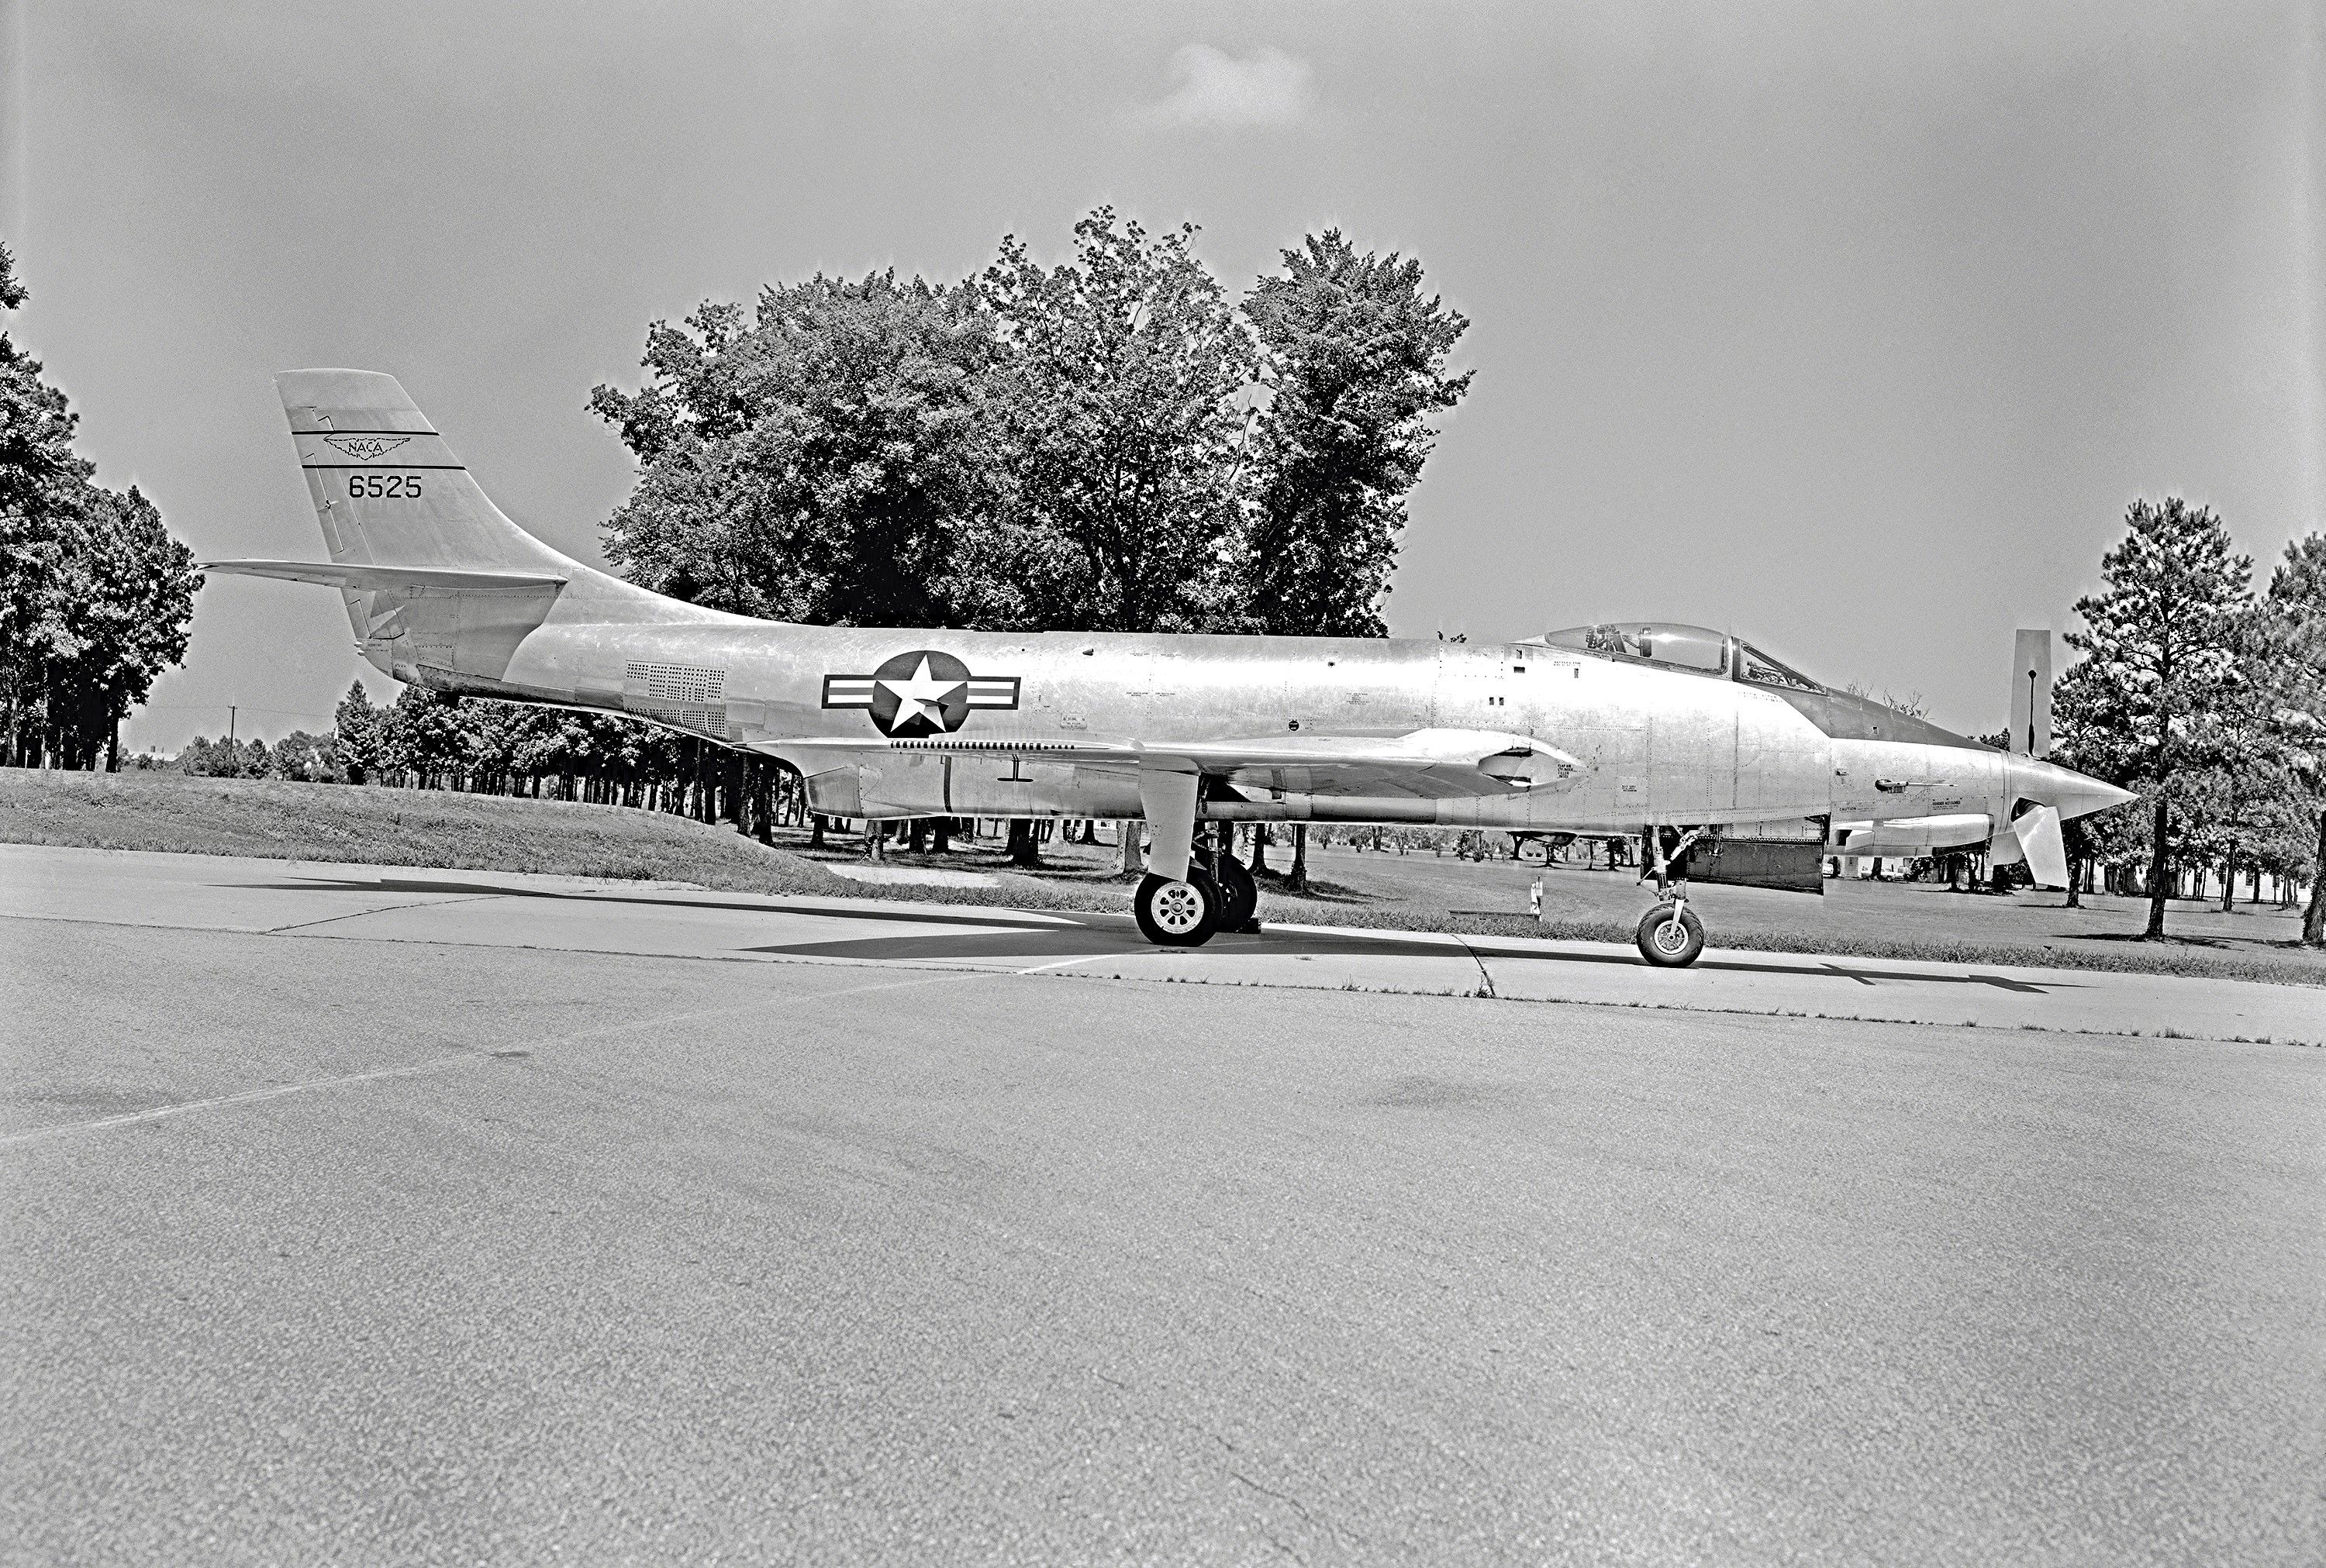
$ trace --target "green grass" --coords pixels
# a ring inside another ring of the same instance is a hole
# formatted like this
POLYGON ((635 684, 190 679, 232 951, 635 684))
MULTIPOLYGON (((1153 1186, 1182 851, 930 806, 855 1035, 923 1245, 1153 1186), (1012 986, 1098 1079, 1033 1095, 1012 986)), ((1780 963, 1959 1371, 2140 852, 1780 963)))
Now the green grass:
POLYGON ((0 769, 0 841, 121 849, 556 874, 596 878, 672 881, 730 891, 844 895, 858 889, 799 855, 758 845, 733 832, 659 813, 613 807, 435 792, 259 780, 193 777, 158 772, 108 775, 0 769))
MULTIPOLYGON (((862 860, 861 841, 846 838, 811 850, 805 831, 785 831, 772 849, 723 829, 638 810, 446 793, 133 773, 108 775, 0 769, 0 842, 553 874, 685 884, 712 889, 1070 911, 1128 912, 1131 886, 1112 847, 1047 845, 1042 870, 1015 871, 992 841, 969 842, 947 856, 893 856, 890 863, 988 872, 991 887, 860 884, 833 874, 827 863, 862 860)), ((1969 897, 1920 885, 1834 882, 1822 898, 1759 889, 1698 886, 1692 895, 1717 948, 1902 960, 2171 974, 2326 986, 2326 954, 2294 943, 2295 918, 2279 910, 2243 908, 2232 914, 2176 904, 2170 925, 2182 939, 2160 944, 2134 941, 2144 909, 2133 901, 2098 898, 2066 911, 2058 894, 1969 897)), ((1298 896, 1263 878, 1261 914, 1267 922, 1441 932, 1486 937, 1540 936, 1625 942, 1652 896, 1632 874, 1335 850, 1312 854, 1312 891, 1298 896), (1522 914, 1531 882, 1545 884, 1545 919, 1539 924, 1522 914)))

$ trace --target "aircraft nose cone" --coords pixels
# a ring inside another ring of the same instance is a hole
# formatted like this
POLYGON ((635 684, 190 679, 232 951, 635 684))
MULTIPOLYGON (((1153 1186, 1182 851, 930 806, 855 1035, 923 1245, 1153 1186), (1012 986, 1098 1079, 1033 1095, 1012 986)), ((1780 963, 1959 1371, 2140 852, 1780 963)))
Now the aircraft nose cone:
POLYGON ((2134 793, 2072 770, 2045 762, 2017 759, 2014 766, 2020 774, 2019 793, 2024 797, 2057 808, 2064 820, 2097 813, 2135 799, 2134 793))

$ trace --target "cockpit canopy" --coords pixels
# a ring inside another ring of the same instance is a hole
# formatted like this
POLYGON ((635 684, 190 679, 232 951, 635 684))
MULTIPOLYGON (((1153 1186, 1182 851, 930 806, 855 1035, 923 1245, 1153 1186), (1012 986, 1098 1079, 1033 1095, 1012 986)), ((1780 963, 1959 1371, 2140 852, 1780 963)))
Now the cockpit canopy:
POLYGON ((1642 622, 1639 623, 1606 623, 1551 632, 1540 640, 1542 644, 1763 685, 1812 691, 1824 691, 1821 685, 1735 636, 1698 626, 1676 623, 1642 622))

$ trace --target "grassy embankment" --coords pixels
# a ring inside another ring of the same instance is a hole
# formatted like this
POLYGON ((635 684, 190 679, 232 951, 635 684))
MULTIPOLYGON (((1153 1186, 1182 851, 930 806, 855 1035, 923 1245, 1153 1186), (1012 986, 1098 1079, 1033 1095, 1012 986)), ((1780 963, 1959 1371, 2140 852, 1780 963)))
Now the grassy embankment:
MULTIPOLYGON (((1045 869, 1026 874, 1008 868, 996 844, 979 842, 944 857, 892 857, 894 871, 926 866, 987 874, 990 886, 866 885, 834 875, 828 864, 863 859, 851 840, 811 852, 801 831, 770 849, 724 829, 622 808, 429 792, 131 773, 113 775, 0 770, 0 841, 552 874, 686 884, 728 891, 856 896, 1064 910, 1126 912, 1130 895, 1112 846, 1047 846, 1045 869)), ((1922 885, 1829 883, 1824 898, 1746 888, 1699 886, 1694 895, 1721 948, 2181 974, 2326 986, 2326 955, 2293 944, 2295 918, 2272 907, 2220 913, 2176 902, 2170 923, 2182 940, 2161 944, 2135 942, 2145 906, 2104 896, 2066 911, 2058 894, 1968 897, 1922 885)), ((1542 935, 1626 942, 1649 897, 1632 875, 1337 850, 1312 854, 1313 890, 1298 897, 1264 880, 1261 917, 1279 922, 1444 931, 1493 937, 1542 935), (1543 921, 1525 917, 1528 887, 1539 877, 1546 886, 1543 921)))
POLYGON ((731 832, 658 813, 609 807, 438 792, 190 776, 161 772, 108 775, 0 769, 0 841, 107 849, 568 875, 582 877, 679 882, 734 892, 844 894, 857 890, 809 860, 758 845, 731 832))

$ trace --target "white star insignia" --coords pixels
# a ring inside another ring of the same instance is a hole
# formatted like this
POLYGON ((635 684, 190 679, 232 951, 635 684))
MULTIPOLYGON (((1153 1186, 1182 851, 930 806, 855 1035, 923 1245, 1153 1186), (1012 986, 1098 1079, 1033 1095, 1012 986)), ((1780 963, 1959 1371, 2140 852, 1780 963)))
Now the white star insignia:
POLYGON ((934 677, 928 659, 924 655, 916 673, 907 680, 881 679, 879 683, 897 696, 899 704, 896 723, 900 726, 914 719, 924 719, 935 728, 943 728, 942 704, 944 698, 967 683, 963 681, 944 681, 934 677))

